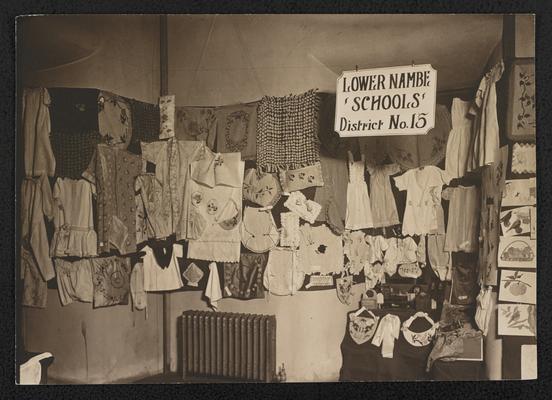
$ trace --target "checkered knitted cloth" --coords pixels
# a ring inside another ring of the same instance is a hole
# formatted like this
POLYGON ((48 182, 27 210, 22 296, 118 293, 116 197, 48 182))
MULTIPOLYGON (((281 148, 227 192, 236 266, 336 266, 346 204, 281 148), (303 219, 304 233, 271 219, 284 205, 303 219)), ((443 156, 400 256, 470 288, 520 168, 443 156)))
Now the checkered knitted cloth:
POLYGON ((263 97, 258 108, 257 133, 257 166, 260 171, 272 173, 288 169, 296 169, 314 164, 319 161, 319 142, 317 133, 318 127, 318 117, 319 99, 314 90, 310 90, 300 95, 281 97, 263 97))
POLYGON ((141 154, 140 142, 150 142, 159 140, 160 128, 160 115, 159 106, 155 104, 151 104, 132 99, 126 99, 130 105, 132 126, 132 135, 130 143, 127 150, 135 154, 141 154))
POLYGON ((80 179, 82 174, 89 164, 91 160, 97 144, 103 141, 98 131, 80 132, 71 134, 67 133, 61 133, 56 131, 51 133, 50 139, 56 163, 55 176, 76 179, 80 179))

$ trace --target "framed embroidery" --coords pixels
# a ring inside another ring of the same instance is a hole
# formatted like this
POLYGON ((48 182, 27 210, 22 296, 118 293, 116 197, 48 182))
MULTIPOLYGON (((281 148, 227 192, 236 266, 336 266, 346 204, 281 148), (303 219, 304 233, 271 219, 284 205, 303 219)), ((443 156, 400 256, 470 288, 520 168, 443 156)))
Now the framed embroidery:
POLYGON ((527 179, 506 180, 502 198, 502 207, 513 206, 536 205, 536 178, 529 178, 527 179))
POLYGON ((536 336, 536 305, 518 304, 498 304, 498 336, 528 336, 532 337, 536 336))
POLYGON ((536 134, 536 118, 535 85, 535 65, 533 59, 518 59, 513 61, 512 65, 509 72, 509 93, 506 130, 508 138, 512 140, 535 140, 536 134))
POLYGON ((536 304, 536 273, 534 272, 513 270, 501 270, 499 293, 498 300, 500 301, 532 304, 536 304))
POLYGON ((500 212, 500 223, 503 236, 517 236, 529 233, 531 229, 531 209, 535 207, 525 206, 500 212))
POLYGON ((532 240, 528 237, 500 237, 498 249, 498 267, 503 268, 529 268, 533 269, 537 267, 536 240, 532 240))

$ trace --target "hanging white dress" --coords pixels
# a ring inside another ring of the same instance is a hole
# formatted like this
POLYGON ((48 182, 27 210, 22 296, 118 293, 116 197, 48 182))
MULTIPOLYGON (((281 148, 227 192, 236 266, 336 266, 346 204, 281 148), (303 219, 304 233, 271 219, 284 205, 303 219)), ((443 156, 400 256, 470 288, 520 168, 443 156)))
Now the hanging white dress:
POLYGON ((345 228, 351 230, 358 230, 373 227, 373 219, 371 211, 371 205, 367 185, 364 178, 365 163, 363 154, 361 161, 352 161, 352 155, 349 159, 349 180, 347 188, 347 206, 345 228))

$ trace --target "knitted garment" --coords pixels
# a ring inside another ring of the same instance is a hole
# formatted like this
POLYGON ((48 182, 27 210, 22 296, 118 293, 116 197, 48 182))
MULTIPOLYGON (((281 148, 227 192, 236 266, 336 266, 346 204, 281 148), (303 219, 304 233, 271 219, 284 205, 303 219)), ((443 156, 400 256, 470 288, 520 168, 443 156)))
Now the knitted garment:
POLYGON ((159 139, 160 127, 160 115, 159 106, 132 99, 126 99, 130 105, 132 120, 132 135, 130 143, 127 149, 129 151, 136 154, 141 154, 140 142, 145 142, 147 143, 155 141, 159 139))
POLYGON ((312 165, 320 160, 319 151, 320 146, 317 134, 318 128, 318 115, 319 99, 313 89, 300 95, 281 97, 270 97, 266 96, 261 100, 258 108, 257 125, 257 165, 260 170, 266 172, 278 172, 279 170, 296 169, 312 165))
POLYGON ((50 140, 56 161, 55 175, 59 177, 75 179, 79 179, 90 163, 94 154, 97 144, 101 143, 102 139, 98 131, 91 131, 72 134, 57 132, 52 132, 50 140))
POLYGON ((51 121, 51 128, 52 132, 58 132, 70 134, 81 134, 87 132, 99 130, 98 117, 98 103, 99 89, 65 88, 49 88, 48 91, 50 95, 50 104, 49 108, 51 121))
POLYGON ((98 117, 98 99, 99 91, 95 89, 51 88, 49 90, 51 101, 49 108, 51 121, 51 128, 50 141, 56 162, 55 175, 59 177, 79 179, 91 160, 96 146, 102 139, 99 132, 98 117))

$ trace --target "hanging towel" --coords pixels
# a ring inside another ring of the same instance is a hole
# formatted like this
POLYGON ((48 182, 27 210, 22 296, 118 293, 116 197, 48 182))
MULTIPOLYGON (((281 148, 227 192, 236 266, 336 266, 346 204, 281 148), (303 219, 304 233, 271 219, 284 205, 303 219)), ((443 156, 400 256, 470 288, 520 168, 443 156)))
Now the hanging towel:
POLYGON ((220 285, 220 281, 217 266, 215 262, 211 262, 209 265, 209 275, 205 291, 205 295, 209 300, 209 305, 215 310, 213 311, 218 311, 218 302, 222 297, 222 293, 220 285))

